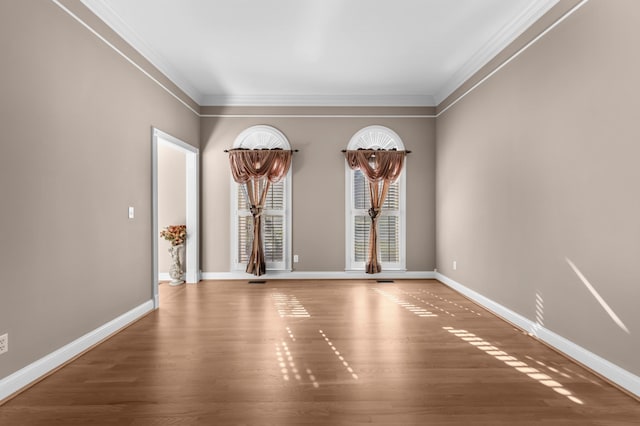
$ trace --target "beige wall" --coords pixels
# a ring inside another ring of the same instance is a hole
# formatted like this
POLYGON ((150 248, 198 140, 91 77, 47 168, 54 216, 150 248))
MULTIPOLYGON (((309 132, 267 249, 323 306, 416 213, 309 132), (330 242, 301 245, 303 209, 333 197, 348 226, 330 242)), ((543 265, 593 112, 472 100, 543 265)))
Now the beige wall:
POLYGON ((637 375, 640 371, 640 316, 637 306, 640 294, 637 282, 637 267, 640 256, 640 200, 636 190, 640 179, 638 129, 640 57, 635 53, 640 41, 640 3, 632 0, 591 1, 437 119, 437 265, 440 272, 535 322, 537 293, 543 298, 543 326, 637 375), (619 327, 573 271, 566 259, 571 260, 628 328, 629 334, 619 327), (455 259, 457 270, 451 268, 455 259))
MULTIPOLYGON (((159 231, 170 225, 175 225, 186 224, 186 155, 184 151, 176 149, 164 144, 158 144, 158 223, 159 231)), ((171 257, 168 250, 171 246, 171 243, 161 238, 159 239, 158 262, 159 273, 168 273, 171 265, 171 257)), ((185 252, 180 256, 186 256, 185 252)))
MULTIPOLYGON (((636 374, 640 374, 637 303, 640 289, 635 283, 635 266, 640 250, 640 204, 633 187, 640 177, 637 121, 640 63, 634 50, 640 41, 640 5, 632 0, 592 1, 435 120, 416 116, 433 114, 432 109, 398 108, 202 108, 203 112, 223 116, 198 118, 199 107, 77 2, 62 2, 178 95, 178 101, 51 2, 0 1, 0 50, 3 60, 0 103, 2 142, 0 149, 0 271, 0 334, 9 332, 11 350, 0 357, 0 378, 8 375, 151 298, 151 129, 152 125, 202 149, 202 271, 227 272, 230 266, 229 203, 230 175, 225 150, 242 130, 257 123, 278 127, 299 151, 293 161, 293 253, 300 255, 299 271, 340 271, 344 269, 344 161, 341 152, 355 131, 375 123, 392 128, 412 152, 407 163, 407 268, 416 272, 437 268, 446 275, 530 319, 542 315, 545 327, 636 374), (568 258, 577 266, 625 324, 630 333, 619 328, 569 267, 568 258), (136 207, 136 219, 127 219, 127 206, 136 207), (543 297, 543 309, 536 312, 535 295, 543 297)), ((566 0, 555 12, 560 13, 576 1, 566 0)))
POLYGON ((427 271, 435 268, 435 218, 434 214, 435 166, 435 119, 420 117, 401 118, 301 117, 260 117, 260 115, 281 114, 307 115, 311 114, 326 115, 342 114, 357 115, 413 114, 424 115, 432 109, 388 109, 300 108, 294 109, 254 108, 241 110, 225 110, 225 114, 251 113, 259 116, 242 118, 228 117, 206 117, 202 119, 201 132, 203 199, 202 231, 203 235, 202 268, 203 272, 228 272, 230 268, 230 209, 229 204, 230 174, 227 156, 223 150, 231 147, 238 134, 249 126, 260 124, 271 125, 284 133, 294 149, 301 150, 294 155, 292 183, 293 191, 293 254, 298 254, 300 261, 292 266, 299 271, 345 271, 345 206, 344 157, 340 151, 346 147, 351 137, 361 128, 376 124, 386 126, 398 133, 407 148, 413 151, 407 159, 407 269, 411 271, 427 271))
MULTIPOLYGON (((0 55, 2 62, 0 85, 0 114, 2 137, 0 148, 0 272, 0 333, 9 333, 10 351, 0 356, 0 378, 8 375, 152 298, 151 217, 151 127, 155 126, 195 146, 199 145, 199 117, 120 56, 51 1, 0 1, 0 55), (136 207, 136 219, 128 220, 128 206, 136 207)), ((75 9, 82 10, 81 2, 68 2, 75 9)), ((112 32, 104 32, 106 38, 115 39, 112 32)))

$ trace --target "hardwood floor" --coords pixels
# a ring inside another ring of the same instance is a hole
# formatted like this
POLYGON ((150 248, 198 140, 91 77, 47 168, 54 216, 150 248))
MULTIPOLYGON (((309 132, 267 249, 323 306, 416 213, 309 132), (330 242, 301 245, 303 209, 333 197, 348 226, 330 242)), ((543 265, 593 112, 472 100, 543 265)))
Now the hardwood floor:
POLYGON ((640 403, 434 280, 417 280, 378 284, 373 281, 268 281, 266 285, 208 281, 181 287, 160 286, 161 308, 139 321, 0 407, 0 425, 322 425, 581 425, 640 425, 640 403))

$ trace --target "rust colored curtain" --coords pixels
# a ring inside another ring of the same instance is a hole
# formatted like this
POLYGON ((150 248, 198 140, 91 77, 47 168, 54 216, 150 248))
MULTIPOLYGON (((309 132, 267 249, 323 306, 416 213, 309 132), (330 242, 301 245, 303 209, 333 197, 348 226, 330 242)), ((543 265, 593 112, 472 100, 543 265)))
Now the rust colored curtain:
POLYGON ((368 181, 371 205, 368 212, 371 220, 367 263, 366 268, 366 273, 373 274, 381 272, 382 268, 378 260, 378 248, 377 225, 380 212, 386 198, 391 183, 395 182, 402 172, 406 151, 364 150, 352 150, 345 153, 346 160, 350 168, 354 170, 361 170, 368 181))
POLYGON ((246 272, 258 276, 266 272, 262 240, 262 223, 261 216, 271 183, 276 183, 286 176, 290 166, 292 151, 286 150, 253 150, 238 149, 229 151, 229 158, 232 175, 236 182, 245 186, 245 192, 253 219, 253 234, 252 249, 246 272))

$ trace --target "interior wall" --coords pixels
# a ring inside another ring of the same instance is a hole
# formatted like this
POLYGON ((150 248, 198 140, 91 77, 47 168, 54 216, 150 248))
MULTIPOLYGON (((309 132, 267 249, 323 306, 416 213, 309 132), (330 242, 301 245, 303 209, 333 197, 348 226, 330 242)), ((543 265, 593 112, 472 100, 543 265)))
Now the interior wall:
POLYGON ((230 234, 230 197, 231 177, 227 155, 223 151, 231 147, 236 137, 246 128, 260 124, 273 126, 283 132, 294 149, 300 149, 293 157, 292 195, 293 199, 292 214, 292 254, 299 254, 299 263, 293 264, 295 271, 345 271, 345 160, 341 151, 357 131, 369 125, 384 125, 398 133, 407 149, 412 151, 407 160, 407 270, 412 271, 432 271, 435 266, 435 132, 434 119, 424 116, 432 112, 430 108, 400 109, 362 108, 358 109, 332 108, 287 108, 264 108, 216 110, 218 117, 211 117, 204 108, 201 124, 202 179, 203 183, 202 216, 202 272, 229 272, 231 263, 230 234), (406 116, 388 118, 389 114, 406 116))
MULTIPOLYGON (((158 149, 158 232, 171 225, 186 225, 186 153, 182 150, 176 149, 164 143, 159 143, 158 149)), ((159 238, 158 265, 159 272, 168 274, 172 260, 168 250, 171 246, 171 242, 159 238)), ((186 257, 186 249, 181 255, 186 257)))
POLYGON ((356 131, 374 123, 396 130, 412 153, 407 160, 407 266, 410 271, 439 271, 637 375, 640 319, 634 305, 640 290, 634 283, 634 262, 640 253, 640 204, 632 189, 640 174, 636 161, 640 149, 634 138, 640 60, 632 51, 640 40, 640 5, 632 0, 592 1, 434 121, 432 112, 392 108, 291 108, 223 109, 201 119, 194 113, 200 108, 76 1, 61 1, 178 96, 171 95, 52 2, 0 2, 0 52, 3 58, 3 77, 0 81, 0 112, 4 142, 0 147, 0 229, 5 243, 0 245, 0 333, 10 333, 10 351, 0 357, 1 379, 151 298, 151 126, 156 127, 202 149, 202 269, 206 272, 228 272, 230 267, 229 204, 230 175, 225 150, 245 127, 264 123, 282 130, 296 149, 293 165, 293 253, 300 255, 299 271, 342 271, 344 267, 344 162, 341 152, 356 131), (580 271, 615 314, 617 321, 600 304, 575 271, 580 271), (127 219, 128 206, 136 207, 136 219, 127 219))
POLYGON ((445 275, 633 373, 640 374, 640 314, 636 306, 640 296, 636 268, 640 257, 640 199, 634 190, 640 178, 637 114, 640 109, 640 58, 633 49, 640 44, 640 3, 630 0, 588 2, 497 73, 437 118, 437 269, 445 275), (616 316, 610 314, 581 278, 581 274, 616 316))
MULTIPOLYGON (((199 117, 169 94, 51 1, 1 1, 0 6, 0 55, 2 59, 2 77, 0 81, 0 116, 3 142, 0 146, 0 192, 2 199, 0 210, 0 269, 2 273, 0 292, 0 334, 9 333, 9 352, 0 356, 0 379, 52 352, 152 298, 151 127, 156 127, 198 147, 199 141, 199 117), (128 206, 135 207, 135 219, 128 219, 128 206)), ((86 13, 80 2, 69 2, 68 6, 86 13)), ((117 44, 115 33, 106 31, 102 35, 117 44)))

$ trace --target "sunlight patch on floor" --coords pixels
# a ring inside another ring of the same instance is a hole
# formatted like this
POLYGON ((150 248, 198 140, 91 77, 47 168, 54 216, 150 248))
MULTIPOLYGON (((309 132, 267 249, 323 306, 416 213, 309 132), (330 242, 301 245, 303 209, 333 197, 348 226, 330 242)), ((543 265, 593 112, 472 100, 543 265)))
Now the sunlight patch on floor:
POLYGON ((418 291, 422 293, 427 294, 442 301, 450 304, 461 310, 464 310, 474 314, 478 316, 482 316, 480 315, 482 314, 472 309, 459 304, 455 302, 449 300, 433 293, 423 289, 419 289, 418 291))
POLYGON ((286 328, 286 329, 290 339, 294 342, 296 341, 295 337, 292 331, 288 325, 286 328))
POLYGON ((456 315, 452 313, 447 310, 436 305, 430 302, 403 290, 399 288, 397 288, 397 290, 404 294, 433 308, 434 309, 439 311, 450 316, 454 316, 456 315))
POLYGON ((337 349, 333 343, 329 338, 324 332, 323 330, 318 330, 324 339, 327 344, 331 349, 342 364, 354 380, 360 379, 348 362, 344 357, 337 349))
POLYGON ((299 300, 293 295, 277 292, 271 293, 277 310, 281 318, 287 317, 300 318, 310 318, 311 316, 309 313, 299 300))
POLYGON ((297 380, 297 381, 301 381, 301 376, 297 367, 295 363, 291 352, 286 342, 287 341, 282 340, 280 344, 276 343, 276 356, 280 370, 284 381, 290 381, 291 376, 297 380))
POLYGON ((489 355, 520 372, 537 381, 541 384, 550 388, 559 394, 564 396, 576 404, 584 405, 583 401, 576 397, 560 383, 547 374, 534 367, 530 366, 526 363, 509 354, 478 336, 465 330, 454 329, 453 327, 443 327, 443 329, 483 351, 489 355))
POLYGON ((387 291, 376 288, 375 287, 374 291, 391 301, 401 306, 416 315, 422 317, 437 317, 438 315, 421 307, 408 302, 394 295, 387 291))

